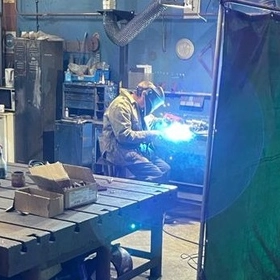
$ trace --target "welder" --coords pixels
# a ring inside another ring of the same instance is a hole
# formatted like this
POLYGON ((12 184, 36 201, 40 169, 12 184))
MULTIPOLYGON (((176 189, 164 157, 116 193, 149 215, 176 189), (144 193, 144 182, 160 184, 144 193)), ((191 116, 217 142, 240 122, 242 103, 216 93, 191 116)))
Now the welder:
POLYGON ((156 87, 152 82, 146 81, 140 82, 135 90, 129 90, 124 88, 120 88, 120 93, 111 103, 104 114, 103 123, 103 130, 100 138, 100 148, 103 158, 110 163, 120 166, 126 167, 135 178, 136 180, 149 181, 161 183, 168 182, 170 167, 164 160, 158 157, 153 147, 153 143, 162 133, 158 130, 149 130, 144 118, 151 115, 158 107, 164 104, 165 95, 161 87, 156 87))

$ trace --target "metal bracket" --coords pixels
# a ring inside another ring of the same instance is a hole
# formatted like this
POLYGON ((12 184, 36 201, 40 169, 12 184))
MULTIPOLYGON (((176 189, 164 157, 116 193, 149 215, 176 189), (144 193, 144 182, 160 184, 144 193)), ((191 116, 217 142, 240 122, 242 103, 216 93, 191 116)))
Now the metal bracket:
POLYGON ((116 16, 116 20, 118 21, 125 20, 129 21, 134 18, 135 12, 133 11, 125 11, 119 10, 112 9, 108 10, 104 10, 98 11, 99 13, 103 15, 103 14, 108 13, 106 14, 111 13, 112 13, 116 16))

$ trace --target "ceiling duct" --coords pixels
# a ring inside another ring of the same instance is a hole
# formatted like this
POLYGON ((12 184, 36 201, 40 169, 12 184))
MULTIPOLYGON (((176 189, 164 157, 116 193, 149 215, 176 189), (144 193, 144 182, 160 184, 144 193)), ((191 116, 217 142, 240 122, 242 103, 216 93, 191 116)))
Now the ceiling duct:
POLYGON ((150 24, 154 20, 164 11, 167 7, 161 4, 159 0, 153 0, 148 6, 142 13, 138 14, 134 17, 134 13, 130 13, 130 17, 128 22, 124 26, 119 23, 120 19, 124 19, 120 17, 120 11, 114 10, 104 10, 101 12, 103 15, 103 23, 105 31, 110 40, 115 44, 119 46, 125 46, 150 24))

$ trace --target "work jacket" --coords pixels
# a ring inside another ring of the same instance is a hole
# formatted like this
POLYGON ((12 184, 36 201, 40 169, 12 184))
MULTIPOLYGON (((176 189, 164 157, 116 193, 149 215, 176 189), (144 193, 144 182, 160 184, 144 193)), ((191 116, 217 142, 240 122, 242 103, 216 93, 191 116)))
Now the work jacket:
POLYGON ((153 151, 150 146, 150 143, 157 137, 153 131, 149 130, 145 130, 146 128, 143 118, 141 115, 141 110, 130 92, 126 89, 121 88, 119 96, 114 99, 105 112, 103 120, 103 129, 101 137, 99 137, 101 153, 107 160, 115 164, 122 165, 128 165, 143 162, 147 162, 153 151))

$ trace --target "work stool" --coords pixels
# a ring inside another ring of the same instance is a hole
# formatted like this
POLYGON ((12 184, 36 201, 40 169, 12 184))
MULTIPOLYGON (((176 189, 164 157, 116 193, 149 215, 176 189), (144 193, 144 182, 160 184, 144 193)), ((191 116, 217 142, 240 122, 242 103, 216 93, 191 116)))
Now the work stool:
POLYGON ((123 178, 127 178, 127 170, 125 166, 118 165, 114 164, 106 159, 102 157, 101 157, 97 160, 97 164, 103 165, 102 166, 103 172, 105 176, 116 177, 123 178))

